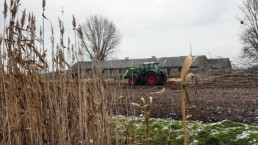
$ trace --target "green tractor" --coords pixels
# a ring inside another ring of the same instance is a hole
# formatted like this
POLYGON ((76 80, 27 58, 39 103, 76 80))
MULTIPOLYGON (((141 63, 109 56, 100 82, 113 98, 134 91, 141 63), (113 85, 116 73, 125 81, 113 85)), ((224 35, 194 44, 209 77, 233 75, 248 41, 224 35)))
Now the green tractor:
POLYGON ((138 67, 128 67, 128 68, 123 76, 124 79, 128 79, 128 83, 131 85, 147 85, 151 86, 156 85, 163 85, 167 82, 167 78, 164 72, 160 71, 158 67, 158 63, 152 62, 147 62, 138 67))

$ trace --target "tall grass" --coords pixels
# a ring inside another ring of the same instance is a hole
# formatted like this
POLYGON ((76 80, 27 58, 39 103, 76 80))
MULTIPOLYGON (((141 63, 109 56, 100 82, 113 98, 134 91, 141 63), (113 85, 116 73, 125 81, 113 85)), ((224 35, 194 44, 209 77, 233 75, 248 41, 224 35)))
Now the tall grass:
MULTIPOLYGON (((67 52, 73 55, 73 61, 78 59, 78 55, 74 51, 76 44, 76 39, 74 46, 72 43, 72 49, 65 44, 63 39, 64 33, 64 27, 62 22, 59 18, 60 30, 60 40, 59 44, 55 42, 53 28, 52 32, 51 40, 52 48, 46 48, 45 45, 44 27, 46 18, 44 14, 46 4, 45 0, 43 0, 42 6, 43 10, 43 30, 39 31, 36 25, 36 16, 32 13, 27 13, 24 9, 21 18, 17 13, 21 4, 19 0, 11 0, 8 5, 5 0, 4 9, 4 32, 2 32, 0 44, 1 65, 0 88, 0 143, 3 144, 99 144, 110 144, 110 141, 105 93, 104 93, 106 85, 97 66, 97 61, 94 60, 93 75, 91 80, 85 81, 78 79, 72 79, 71 73, 64 70, 69 67, 69 62, 66 61, 64 53, 67 52), (52 49, 52 61, 50 66, 47 62, 45 50, 52 49), (53 71, 57 72, 55 76, 51 78, 48 74, 51 65, 53 71)), ((74 30, 76 30, 75 21, 74 17, 74 30)), ((70 45, 70 39, 67 45, 70 45)))

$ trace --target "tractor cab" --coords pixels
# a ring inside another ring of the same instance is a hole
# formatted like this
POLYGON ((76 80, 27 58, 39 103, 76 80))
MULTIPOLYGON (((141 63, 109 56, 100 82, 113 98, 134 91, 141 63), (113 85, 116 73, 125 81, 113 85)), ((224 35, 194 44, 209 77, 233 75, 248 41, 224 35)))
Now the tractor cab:
POLYGON ((158 68, 158 63, 152 62, 144 62, 146 63, 142 64, 142 67, 144 71, 144 73, 150 71, 156 71, 160 68, 158 68))

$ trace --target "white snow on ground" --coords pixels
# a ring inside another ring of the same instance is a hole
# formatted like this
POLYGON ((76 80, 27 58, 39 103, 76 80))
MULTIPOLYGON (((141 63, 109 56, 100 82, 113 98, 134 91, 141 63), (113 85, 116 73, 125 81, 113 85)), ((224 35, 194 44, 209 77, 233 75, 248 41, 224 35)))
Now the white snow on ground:
POLYGON ((215 130, 211 130, 211 135, 215 135, 219 134, 219 131, 215 130))
MULTIPOLYGON (((187 126, 188 134, 191 135, 196 135, 202 130, 206 127, 215 125, 220 124, 228 120, 224 120, 222 121, 214 123, 206 124, 205 124, 198 122, 187 122, 187 126)), ((249 125, 243 123, 244 127, 229 127, 222 131, 223 132, 227 133, 228 131, 233 130, 240 128, 241 128, 246 131, 243 131, 241 135, 240 133, 237 137, 236 140, 242 139, 249 138, 250 134, 258 134, 258 131, 256 130, 249 130, 249 125)), ((177 129, 178 130, 171 129, 171 127, 170 126, 175 123, 180 124, 182 123, 182 121, 172 120, 166 120, 158 118, 157 119, 153 120, 152 124, 158 123, 162 123, 167 124, 163 126, 162 130, 168 130, 170 133, 171 131, 182 132, 183 130, 183 128, 177 129)), ((117 119, 125 119, 127 118, 127 121, 124 123, 127 124, 131 122, 138 121, 140 120, 140 122, 136 123, 136 122, 135 123, 136 130, 142 128, 142 127, 144 124, 142 121, 144 121, 144 118, 140 117, 126 117, 121 115, 117 115, 119 116, 112 116, 112 118, 117 119)), ((122 132, 126 130, 125 129, 123 125, 121 124, 116 124, 116 131, 122 132)), ((209 131, 211 131, 211 135, 215 135, 220 133, 221 132, 215 129, 213 129, 209 131)), ((190 145, 196 145, 198 141, 198 140, 195 139, 190 145)), ((178 139, 183 137, 183 135, 178 135, 176 138, 178 139)), ((251 141, 251 143, 255 143, 257 142, 255 139, 251 141)), ((154 130, 158 130, 158 128, 153 128, 154 130)), ((152 119, 155 119, 153 118, 150 118, 150 122, 152 119)), ((254 126, 254 128, 257 128, 257 126, 254 126)))
POLYGON ((136 124, 135 123, 136 129, 136 130, 140 129, 142 126, 142 124, 140 123, 136 124))
POLYGON ((237 136, 237 139, 241 139, 246 138, 249 136, 249 133, 248 133, 244 131, 242 134, 237 136))
POLYGON ((242 134, 237 136, 237 139, 241 139, 246 138, 252 133, 254 134, 258 134, 258 131, 244 131, 242 134))
POLYGON ((223 120, 223 121, 212 123, 210 123, 211 127, 213 125, 220 124, 225 121, 226 121, 228 120, 223 120))
POLYGON ((164 126, 163 129, 163 130, 167 130, 168 128, 168 126, 164 126))

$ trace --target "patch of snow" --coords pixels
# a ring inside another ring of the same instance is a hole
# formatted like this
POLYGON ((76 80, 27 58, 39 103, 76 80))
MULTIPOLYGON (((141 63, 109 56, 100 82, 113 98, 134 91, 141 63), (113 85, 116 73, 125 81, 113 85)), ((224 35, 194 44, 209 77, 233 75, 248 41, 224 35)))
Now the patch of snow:
POLYGON ((245 125, 244 123, 245 129, 248 129, 248 125, 246 123, 245 125))
POLYGON ((230 127, 232 128, 227 128, 222 132, 228 132, 228 131, 237 129, 241 129, 243 127, 230 127))
POLYGON ((185 137, 183 135, 179 135, 175 138, 177 139, 181 139, 179 138, 185 137))
POLYGON ((164 126, 162 130, 167 130, 168 128, 168 126, 164 126))
POLYGON ((142 124, 140 123, 136 123, 135 126, 136 126, 136 130, 140 129, 142 126, 142 124))
POLYGON ((228 120, 223 120, 223 121, 212 123, 209 124, 212 126, 218 124, 220 124, 225 121, 226 121, 228 120))
POLYGON ((237 136, 237 139, 243 139, 248 137, 250 135, 248 133, 244 132, 242 134, 237 136))
POLYGON ((240 139, 247 138, 251 133, 258 134, 258 131, 244 131, 243 133, 237 136, 237 139, 240 139))
POLYGON ((191 144, 190 142, 190 145, 196 145, 198 142, 198 140, 194 140, 191 144))
POLYGON ((211 133, 211 135, 214 135, 219 134, 219 131, 215 130, 212 130, 211 133))

